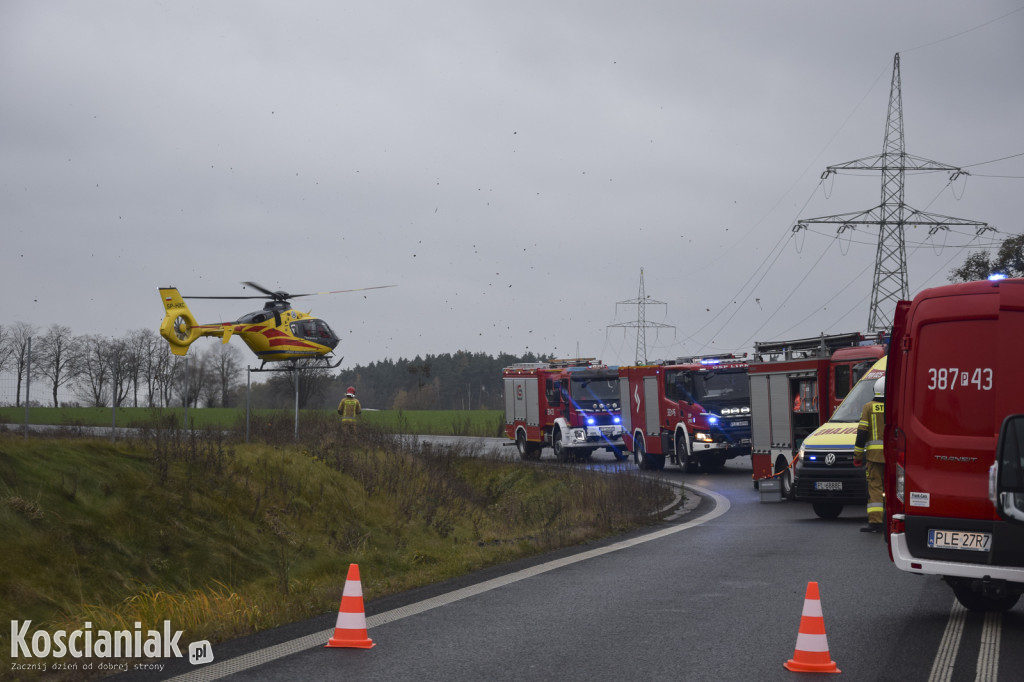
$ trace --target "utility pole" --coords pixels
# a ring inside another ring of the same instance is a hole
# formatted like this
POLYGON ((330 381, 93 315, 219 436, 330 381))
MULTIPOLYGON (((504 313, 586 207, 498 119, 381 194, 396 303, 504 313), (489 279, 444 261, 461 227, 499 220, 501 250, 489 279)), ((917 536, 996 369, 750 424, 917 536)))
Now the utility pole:
POLYGON ((637 305, 637 320, 633 322, 613 324, 608 327, 637 328, 636 356, 635 360, 637 365, 647 364, 646 347, 646 329, 674 328, 674 326, 655 322, 647 322, 646 317, 646 305, 668 305, 664 302, 652 299, 645 293, 644 276, 642 267, 641 269, 638 295, 636 299, 616 302, 616 305, 637 305))
POLYGON ((990 229, 986 223, 955 218, 916 210, 904 203, 904 180, 907 171, 950 171, 951 180, 968 173, 963 169, 905 153, 899 53, 895 53, 883 150, 881 154, 827 167, 821 179, 840 171, 869 171, 882 173, 881 204, 866 211, 799 220, 793 229, 794 233, 813 224, 837 224, 839 234, 858 225, 877 225, 879 230, 867 331, 873 333, 891 329, 896 302, 909 297, 904 229, 907 224, 930 227, 929 235, 953 226, 973 226, 980 233, 990 229))

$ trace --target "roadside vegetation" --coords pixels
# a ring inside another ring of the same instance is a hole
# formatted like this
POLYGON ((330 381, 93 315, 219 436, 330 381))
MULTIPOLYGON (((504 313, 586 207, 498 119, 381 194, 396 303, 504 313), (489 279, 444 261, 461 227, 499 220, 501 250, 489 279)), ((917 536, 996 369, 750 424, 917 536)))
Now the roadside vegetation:
MULTIPOLYGON (((445 435, 491 437, 503 437, 504 413, 499 410, 364 410, 361 420, 364 424, 395 433, 423 435, 445 435)), ((164 419, 178 427, 185 427, 186 411, 182 408, 138 408, 120 407, 115 411, 108 407, 30 407, 28 417, 29 424, 54 425, 69 427, 116 427, 139 428, 152 423, 155 418, 164 419)), ((226 429, 245 434, 245 408, 192 408, 187 411, 188 425, 193 428, 226 429)), ((250 414, 250 428, 253 424, 278 423, 281 419, 290 422, 288 433, 294 433, 294 410, 252 410, 250 414)), ((300 430, 305 430, 304 426, 307 422, 314 424, 325 419, 338 419, 335 410, 300 410, 300 430)), ((0 423, 19 425, 25 423, 25 407, 0 407, 0 423)))
MULTIPOLYGON (((89 621, 94 630, 155 629, 165 620, 184 632, 181 644, 204 639, 218 641, 337 610, 349 563, 359 563, 364 595, 369 600, 464 574, 480 568, 612 535, 656 521, 658 511, 672 499, 669 490, 629 469, 601 473, 580 467, 485 457, 456 447, 426 447, 365 422, 354 435, 344 431, 335 415, 303 414, 302 441, 294 442, 292 414, 263 414, 249 444, 241 443, 222 428, 180 430, 180 415, 171 411, 151 417, 130 441, 0 433, 0 529, 6 544, 0 559, 0 622, 33 620, 30 632, 80 629, 89 621)), ((9 663, 0 663, 0 677, 13 675, 9 663)))

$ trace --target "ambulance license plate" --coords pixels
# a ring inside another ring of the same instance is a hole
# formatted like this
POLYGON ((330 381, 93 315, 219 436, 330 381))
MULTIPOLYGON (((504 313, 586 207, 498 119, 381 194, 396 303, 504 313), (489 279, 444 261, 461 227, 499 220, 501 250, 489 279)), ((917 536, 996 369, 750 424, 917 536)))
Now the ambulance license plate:
POLYGON ((816 481, 814 486, 815 490, 820 490, 843 491, 843 485, 842 481, 816 481))
POLYGON ((932 548, 977 551, 986 552, 990 551, 992 538, 991 533, 966 531, 957 531, 937 529, 929 529, 928 536, 928 547, 932 548))

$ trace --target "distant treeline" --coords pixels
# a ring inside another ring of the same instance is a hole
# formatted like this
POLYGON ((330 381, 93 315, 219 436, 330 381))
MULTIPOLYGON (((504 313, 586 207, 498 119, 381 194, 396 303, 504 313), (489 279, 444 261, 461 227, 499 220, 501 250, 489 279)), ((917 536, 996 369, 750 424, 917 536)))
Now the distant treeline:
MULTIPOLYGON (((459 351, 435 355, 417 356, 413 359, 385 360, 342 370, 308 401, 307 407, 335 407, 349 385, 356 388, 357 396, 364 406, 380 409, 431 410, 504 409, 501 369, 514 363, 543 361, 546 357, 533 354, 518 355, 500 354, 496 357, 489 354, 459 351)), ((274 379, 271 384, 291 381, 283 375, 274 379)), ((287 394, 286 387, 279 387, 274 393, 287 394)))
MULTIPOLYGON (((21 406, 31 383, 31 405, 58 407, 169 407, 187 405, 195 407, 244 407, 248 401, 253 408, 293 408, 297 398, 300 409, 335 408, 349 386, 354 386, 363 405, 369 408, 407 410, 456 410, 503 409, 501 369, 514 363, 542 361, 546 356, 474 353, 463 351, 396 360, 389 359, 338 371, 317 363, 307 366, 300 362, 298 380, 291 371, 248 377, 245 369, 254 360, 240 344, 203 343, 190 350, 188 358, 172 355, 166 342, 152 329, 133 330, 120 337, 74 334, 70 328, 55 324, 44 330, 19 321, 11 326, 0 325, 0 375, 8 389, 0 392, 0 405, 21 406)), ((273 363, 277 369, 289 370, 289 363, 273 363)))

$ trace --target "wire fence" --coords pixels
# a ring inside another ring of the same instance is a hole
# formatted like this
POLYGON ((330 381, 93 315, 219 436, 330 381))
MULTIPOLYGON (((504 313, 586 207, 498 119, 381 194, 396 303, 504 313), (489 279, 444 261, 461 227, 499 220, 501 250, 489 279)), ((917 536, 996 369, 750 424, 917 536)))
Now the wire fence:
POLYGON ((55 406, 52 383, 45 377, 33 370, 30 374, 24 375, 19 379, 16 372, 8 372, 0 373, 0 407, 21 407, 26 405, 27 400, 29 407, 45 407, 80 406, 84 404, 81 397, 75 387, 67 385, 58 386, 55 406))

